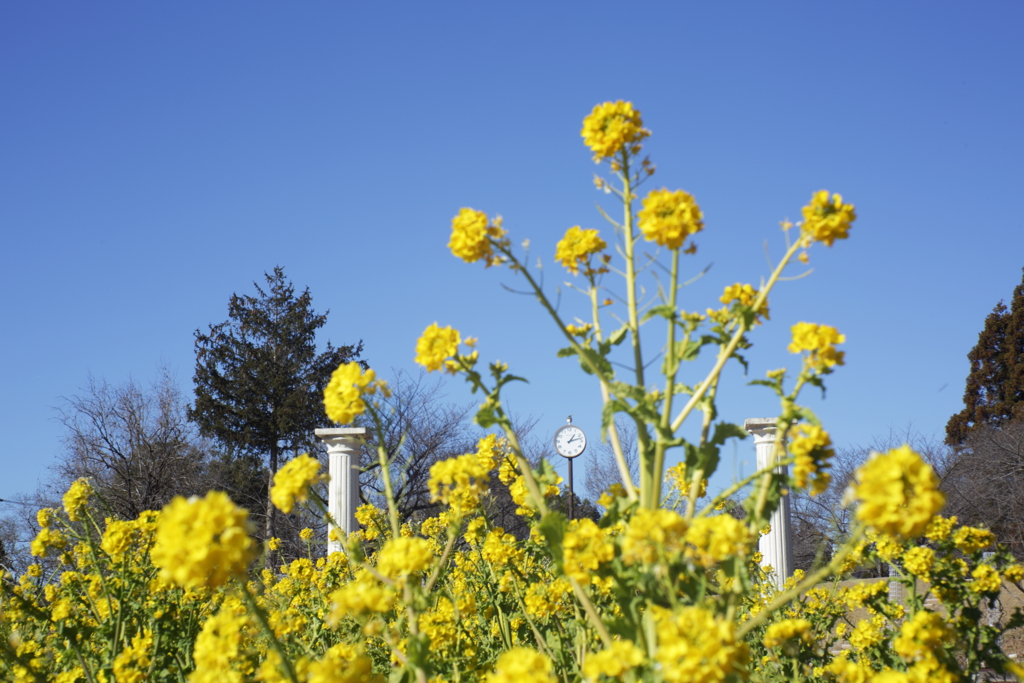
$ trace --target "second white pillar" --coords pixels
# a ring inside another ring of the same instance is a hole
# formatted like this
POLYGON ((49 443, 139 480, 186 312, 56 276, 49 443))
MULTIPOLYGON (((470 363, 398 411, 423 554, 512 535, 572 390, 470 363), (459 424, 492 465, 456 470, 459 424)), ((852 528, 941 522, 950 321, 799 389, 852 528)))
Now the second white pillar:
MULTIPOLYGON (((786 494, 770 519, 770 531, 759 539, 759 551, 762 555, 761 566, 774 568, 777 584, 780 588, 793 571, 793 549, 790 504, 790 497, 786 494)), ((757 465, 759 471, 771 466, 776 460, 775 450, 777 438, 776 418, 755 418, 746 420, 744 426, 746 430, 754 436, 757 465)), ((781 465, 774 470, 782 475, 787 475, 787 466, 781 465)))

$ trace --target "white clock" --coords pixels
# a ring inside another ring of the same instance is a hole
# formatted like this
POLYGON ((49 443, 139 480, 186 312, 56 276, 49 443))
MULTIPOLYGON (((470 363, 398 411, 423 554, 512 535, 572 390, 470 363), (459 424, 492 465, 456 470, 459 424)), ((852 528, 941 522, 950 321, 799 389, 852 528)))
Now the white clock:
POLYGON ((561 427, 556 433, 554 439, 554 444, 556 452, 560 455, 567 458, 574 458, 580 455, 584 451, 587 442, 585 434, 578 426, 572 424, 568 424, 561 427))

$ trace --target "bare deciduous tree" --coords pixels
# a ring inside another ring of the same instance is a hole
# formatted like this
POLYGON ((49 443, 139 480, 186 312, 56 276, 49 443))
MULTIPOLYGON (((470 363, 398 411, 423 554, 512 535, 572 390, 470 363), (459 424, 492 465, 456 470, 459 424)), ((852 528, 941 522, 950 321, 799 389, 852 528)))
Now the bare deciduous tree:
MULTIPOLYGON (((830 470, 832 481, 827 490, 813 497, 806 491, 795 491, 791 503, 794 539, 794 567, 806 570, 831 558, 832 550, 849 537, 854 523, 853 508, 844 504, 844 495, 849 485, 855 481, 856 470, 875 452, 885 452, 907 443, 927 461, 936 472, 945 491, 945 480, 953 465, 953 451, 940 441, 920 434, 910 426, 901 430, 891 429, 887 435, 874 438, 868 445, 838 448, 830 470)), ((879 573, 883 568, 877 567, 867 572, 879 573)), ((945 514, 953 514, 948 505, 945 514)))
MULTIPOLYGON (((593 453, 587 460, 584 486, 588 498, 595 501, 613 484, 623 482, 611 444, 597 439, 593 446, 593 453)), ((636 428, 630 420, 617 420, 616 423, 622 448, 630 474, 634 484, 639 481, 639 463, 636 428)))
MULTIPOLYGON (((400 517, 402 521, 429 516, 437 504, 431 503, 427 484, 433 463, 474 451, 478 437, 469 420, 472 406, 460 405, 445 401, 443 380, 428 381, 424 372, 414 377, 398 370, 388 384, 391 391, 390 397, 381 396, 383 424, 384 445, 389 457, 393 490, 400 517)), ((364 500, 384 508, 384 487, 374 441, 375 430, 368 427, 367 434, 371 439, 362 455, 363 474, 360 481, 364 500)))
POLYGON ((986 526, 995 533, 999 542, 1006 545, 1019 558, 1024 559, 1024 419, 1014 419, 998 425, 982 425, 969 433, 962 446, 954 452, 943 474, 942 488, 947 497, 945 514, 957 516, 962 523, 978 526, 986 526))
POLYGON ((162 368, 158 378, 148 390, 131 380, 116 386, 90 378, 82 393, 65 399, 58 417, 65 428, 64 449, 54 467, 53 493, 59 494, 74 480, 87 476, 114 516, 132 520, 145 510, 159 510, 176 495, 191 495, 205 492, 207 481, 204 474, 209 452, 193 426, 187 419, 186 404, 167 370, 162 368))

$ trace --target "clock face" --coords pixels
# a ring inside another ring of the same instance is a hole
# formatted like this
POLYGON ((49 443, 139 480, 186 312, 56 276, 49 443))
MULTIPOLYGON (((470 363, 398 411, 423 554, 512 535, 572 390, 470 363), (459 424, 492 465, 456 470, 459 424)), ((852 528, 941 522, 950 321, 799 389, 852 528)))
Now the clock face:
POLYGON ((586 437, 582 429, 574 425, 569 424, 562 427, 555 433, 554 443, 556 451, 565 458, 574 458, 580 455, 584 450, 586 446, 586 437))

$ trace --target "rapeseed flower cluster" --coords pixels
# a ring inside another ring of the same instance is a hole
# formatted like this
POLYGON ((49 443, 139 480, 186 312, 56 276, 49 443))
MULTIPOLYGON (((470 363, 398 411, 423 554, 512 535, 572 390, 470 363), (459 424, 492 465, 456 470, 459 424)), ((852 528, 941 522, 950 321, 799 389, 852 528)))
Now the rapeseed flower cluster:
POLYGON ((748 647, 741 642, 737 642, 732 624, 701 607, 686 607, 674 614, 661 610, 656 610, 655 619, 658 644, 656 658, 661 667, 664 680, 674 683, 719 683, 731 675, 745 670, 748 657, 748 647))
POLYGON ((606 676, 613 680, 621 680, 626 672, 643 664, 646 659, 642 650, 630 641, 616 640, 607 648, 591 655, 584 664, 583 671, 584 677, 589 681, 597 681, 601 675, 606 676))
POLYGON ((187 499, 177 496, 161 513, 157 526, 154 546, 151 551, 152 564, 161 570, 161 577, 185 588, 216 588, 231 579, 244 577, 249 562, 256 556, 255 544, 250 534, 253 530, 247 511, 235 505, 225 492, 211 491, 206 497, 187 499))
POLYGON ((787 447, 788 453, 795 458, 793 474, 796 486, 806 489, 810 483, 810 494, 816 495, 826 490, 831 480, 831 476, 826 470, 831 467, 830 462, 835 455, 829 434, 819 426, 801 423, 792 432, 791 439, 787 447))
POLYGON ((643 128, 643 124, 640 112, 633 108, 632 103, 619 100, 615 102, 606 102, 595 106, 592 111, 584 120, 581 134, 587 147, 593 152, 595 164, 605 158, 615 157, 622 152, 627 152, 632 155, 639 154, 641 141, 650 135, 650 131, 643 128))
POLYGON ((703 229, 703 215, 693 196, 682 190, 670 191, 665 188, 653 190, 643 199, 643 207, 638 214, 638 227, 647 240, 673 250, 681 248, 686 239, 703 229))
POLYGON ((324 475, 319 474, 320 462, 306 453, 291 460, 281 467, 274 476, 274 484, 270 492, 271 502, 284 513, 291 513, 296 502, 301 503, 308 499, 310 487, 327 479, 324 475))
POLYGON ((915 453, 906 445, 883 454, 876 454, 857 471, 854 491, 859 503, 856 513, 856 518, 883 533, 902 538, 915 538, 923 534, 934 516, 944 505, 945 497, 938 489, 939 481, 933 470, 915 453))
POLYGON ((802 209, 804 219, 801 228, 801 232, 807 240, 820 242, 831 247, 836 239, 846 239, 852 223, 857 217, 853 205, 843 203, 842 196, 836 193, 830 196, 827 190, 821 190, 814 194, 810 203, 802 209))
POLYGON ((504 245, 506 232, 502 227, 502 218, 496 217, 492 222, 485 213, 469 208, 462 208, 452 220, 452 232, 448 247, 455 256, 468 263, 484 261, 487 267, 500 264, 505 259, 494 253, 495 245, 504 245))
POLYGON ((591 264, 592 257, 599 254, 607 247, 606 242, 600 238, 597 230, 591 229, 582 229, 578 226, 573 226, 567 230, 564 236, 556 245, 555 259, 575 276, 583 265, 585 275, 592 276, 609 272, 603 264, 607 262, 604 258, 598 267, 594 268, 591 264))
POLYGON ((482 457, 476 452, 438 462, 431 466, 428 484, 432 502, 441 502, 449 505, 455 513, 460 515, 479 507, 481 497, 488 489, 489 475, 494 467, 493 459, 482 457))
POLYGON ((82 521, 85 508, 90 497, 93 493, 93 488, 87 479, 79 479, 72 483, 68 490, 64 495, 62 500, 65 511, 70 521, 82 521))
POLYGON ((792 340, 788 347, 790 353, 808 352, 805 358, 805 367, 819 373, 829 372, 835 366, 844 364, 845 353, 837 350, 834 346, 845 342, 845 336, 837 331, 835 327, 803 322, 799 322, 791 328, 792 340))
POLYGON ((415 362, 424 367, 429 373, 441 369, 445 364, 446 360, 456 355, 462 340, 458 331, 449 326, 441 328, 436 322, 427 327, 417 342, 415 362))
POLYGON ((379 389, 384 396, 390 395, 385 381, 376 379, 375 372, 371 369, 364 370, 358 362, 342 363, 333 373, 324 393, 324 404, 328 418, 339 424, 350 424, 367 410, 363 396, 375 394, 379 389))

